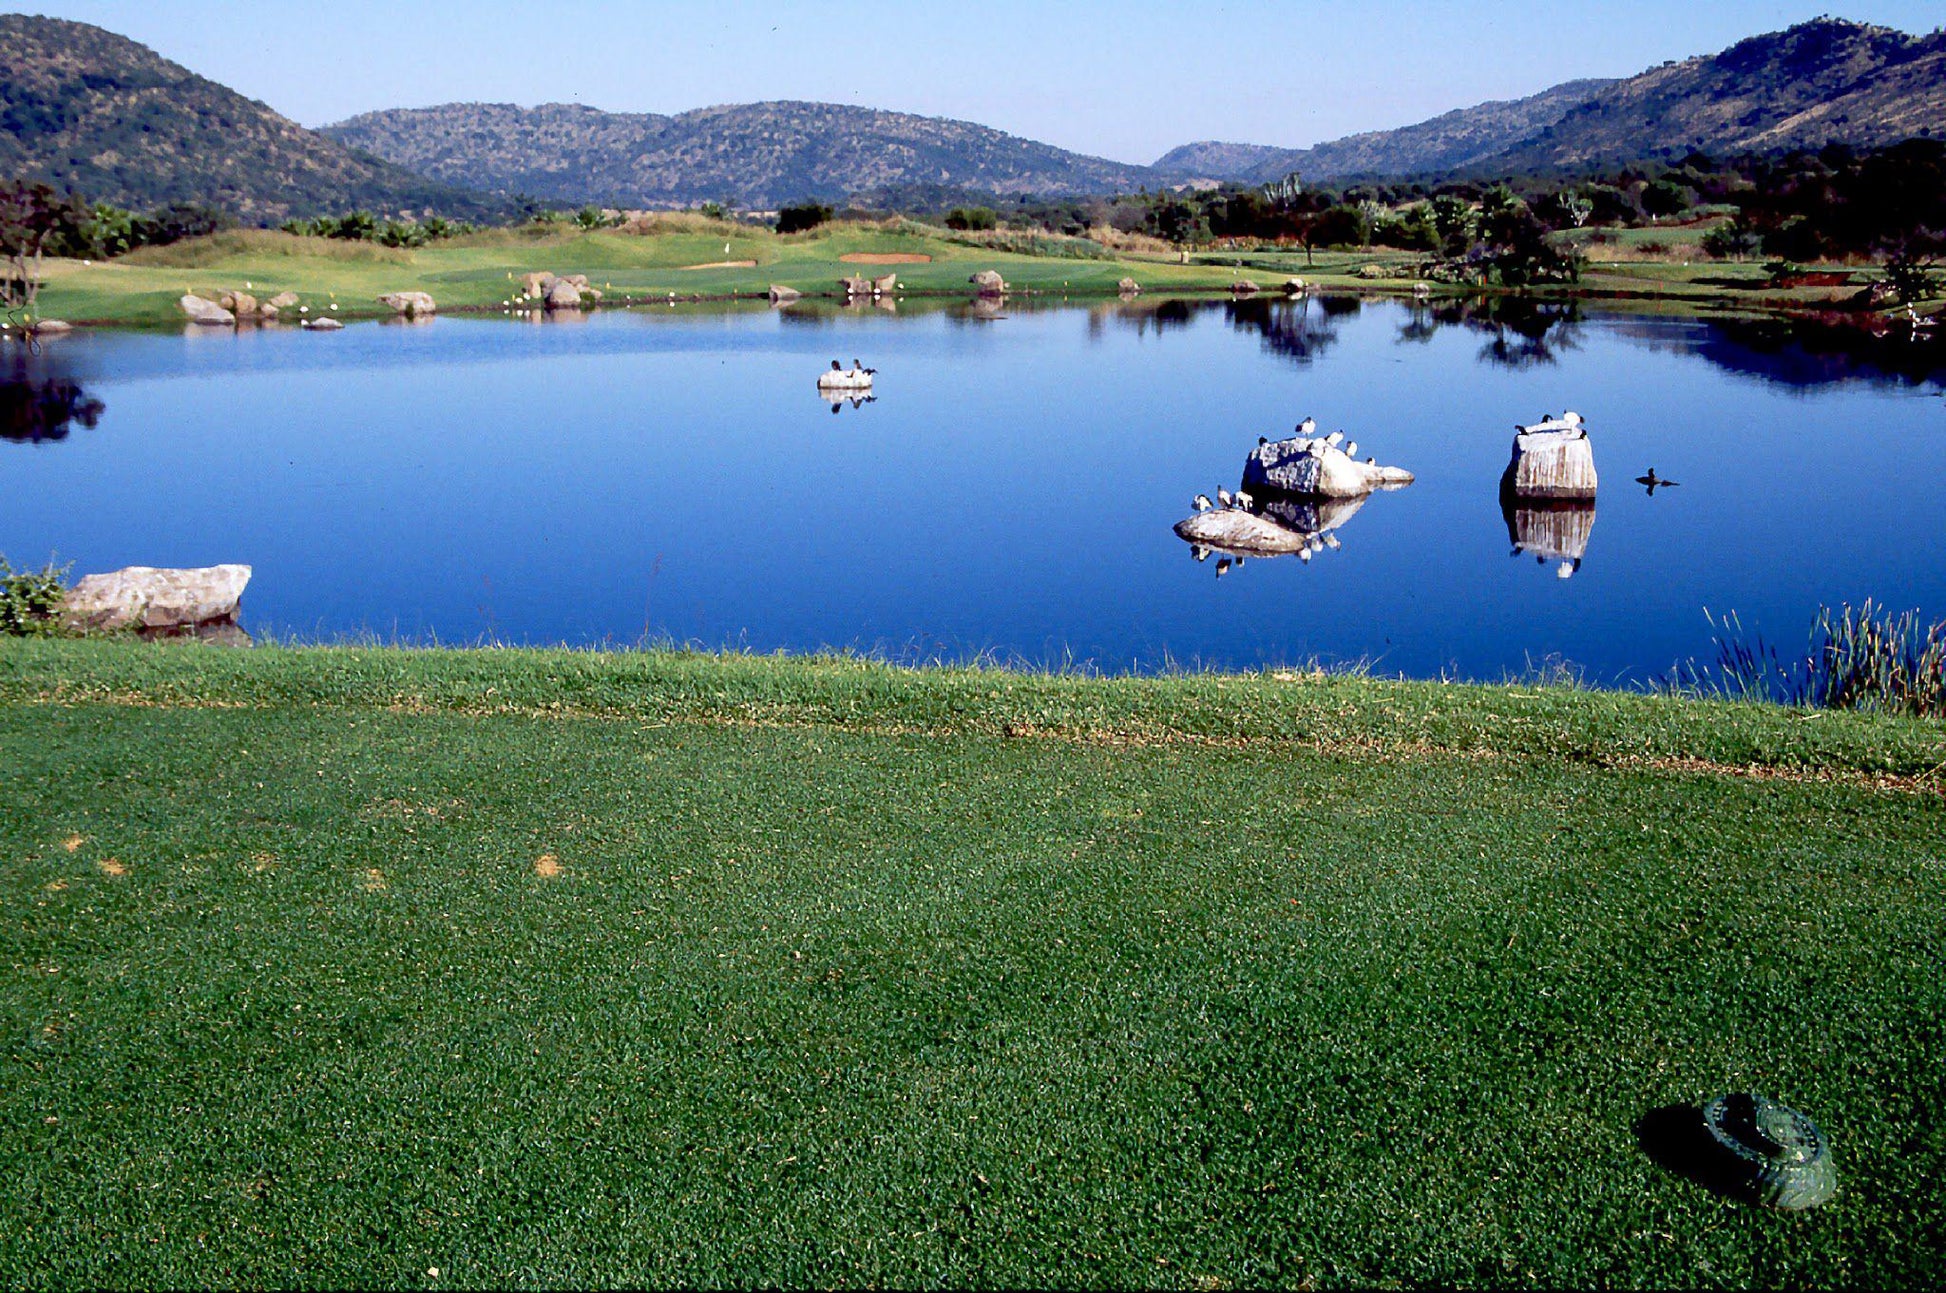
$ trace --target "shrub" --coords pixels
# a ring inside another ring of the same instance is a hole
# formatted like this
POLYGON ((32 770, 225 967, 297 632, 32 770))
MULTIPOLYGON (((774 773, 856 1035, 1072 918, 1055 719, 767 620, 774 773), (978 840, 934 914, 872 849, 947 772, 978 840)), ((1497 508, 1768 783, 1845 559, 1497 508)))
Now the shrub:
POLYGON ((779 234, 788 234, 810 230, 832 219, 834 212, 832 207, 811 201, 780 207, 776 228, 779 234))
POLYGON ((944 218, 945 225, 949 228, 962 231, 973 230, 992 230, 998 226, 998 214, 991 209, 983 206, 974 207, 954 207, 944 218))
POLYGON ((4 555, 0 555, 0 633, 13 636, 52 636, 60 631, 58 613, 65 599, 66 589, 63 578, 71 563, 57 566, 52 560, 39 570, 15 570, 4 555))

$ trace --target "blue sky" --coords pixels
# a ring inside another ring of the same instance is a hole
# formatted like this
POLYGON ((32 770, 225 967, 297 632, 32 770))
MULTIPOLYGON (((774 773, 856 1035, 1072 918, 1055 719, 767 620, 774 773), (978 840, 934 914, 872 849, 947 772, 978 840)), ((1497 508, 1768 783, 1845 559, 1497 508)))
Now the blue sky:
MULTIPOLYGON (((1487 99, 1517 97, 1575 77, 1626 75, 1819 15, 1830 0, 1799 4, 1733 0, 1520 0, 1171 3, 970 0, 966 3, 667 3, 583 0, 536 4, 475 0, 78 0, 40 5, 38 12, 104 25, 312 126, 370 109, 468 100, 580 102, 609 110, 675 112, 705 105, 785 98, 832 101, 971 120, 1079 151, 1144 163, 1177 144, 1207 138, 1299 146, 1362 130, 1393 127, 1487 99)), ((1839 16, 1922 32, 1946 22, 1941 0, 1881 0, 1840 10, 1839 16)))

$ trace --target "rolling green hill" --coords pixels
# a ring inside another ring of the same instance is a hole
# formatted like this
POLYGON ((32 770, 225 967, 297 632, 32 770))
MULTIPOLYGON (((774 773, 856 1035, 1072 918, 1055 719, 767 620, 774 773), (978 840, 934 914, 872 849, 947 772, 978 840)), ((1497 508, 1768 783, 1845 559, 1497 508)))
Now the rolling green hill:
POLYGON ((126 207, 145 208, 178 201, 220 206, 250 220, 273 221, 292 215, 366 207, 388 212, 435 210, 451 215, 480 215, 498 208, 499 202, 418 175, 309 131, 264 106, 161 57, 134 41, 86 24, 16 14, 0 16, 0 173, 41 180, 126 207))
POLYGON ((716 199, 762 209, 807 196, 830 199, 896 186, 932 184, 996 193, 1058 194, 1133 190, 1158 178, 1150 169, 1077 154, 971 123, 836 104, 782 101, 706 108, 671 116, 609 113, 573 105, 458 104, 368 113, 323 129, 332 138, 441 180, 571 202, 595 201, 624 206, 680 205, 716 199))

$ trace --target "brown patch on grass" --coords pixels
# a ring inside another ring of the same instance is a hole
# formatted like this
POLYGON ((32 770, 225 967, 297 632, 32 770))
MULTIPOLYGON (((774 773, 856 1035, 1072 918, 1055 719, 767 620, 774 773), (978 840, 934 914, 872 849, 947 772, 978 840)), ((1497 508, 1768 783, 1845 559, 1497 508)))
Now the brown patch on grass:
POLYGON ((362 886, 366 892, 382 892, 388 888, 388 882, 382 870, 375 868, 370 868, 365 871, 362 886))
POLYGON ((1650 768, 1659 771, 1730 777, 1750 780, 1864 786, 1879 790, 1910 794, 1946 795, 1946 784, 1941 781, 1938 770, 1927 774, 1907 775, 1839 769, 1810 769, 1757 764, 1737 765, 1688 756, 1628 756, 1599 761, 1602 767, 1620 769, 1650 768))
POLYGON ((549 853, 543 855, 534 862, 534 874, 543 878, 552 878, 560 876, 562 868, 556 855, 549 853))
POLYGON ((897 252, 893 253, 873 253, 856 252, 840 255, 841 263, 883 265, 906 264, 927 264, 932 262, 933 258, 930 254, 897 252))
POLYGON ((102 873, 112 877, 119 877, 128 875, 128 867, 114 857, 99 860, 97 865, 102 873))
POLYGON ((727 268, 752 268, 759 264, 755 259, 749 260, 730 260, 697 264, 679 267, 683 270, 697 270, 727 268))
POLYGON ((259 851, 252 854, 250 859, 254 871, 261 873, 271 869, 277 865, 278 858, 273 854, 263 851, 259 851))
POLYGON ((74 853, 86 842, 86 838, 79 834, 72 834, 62 841, 62 846, 68 853, 74 853))
POLYGON ((45 885, 45 889, 50 892, 59 892, 65 890, 68 886, 68 881, 64 878, 58 878, 45 885))

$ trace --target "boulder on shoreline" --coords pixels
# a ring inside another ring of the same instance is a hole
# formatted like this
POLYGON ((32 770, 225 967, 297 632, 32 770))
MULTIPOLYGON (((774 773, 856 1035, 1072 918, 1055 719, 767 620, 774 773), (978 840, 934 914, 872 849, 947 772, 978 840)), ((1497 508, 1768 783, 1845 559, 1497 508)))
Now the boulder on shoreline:
POLYGON ((768 299, 771 304, 776 305, 788 304, 800 299, 802 294, 797 290, 784 285, 772 284, 768 290, 768 299))
POLYGON ((1117 286, 1118 293, 1123 296, 1132 296, 1139 295, 1142 289, 1137 281, 1131 277, 1122 277, 1117 286))
POLYGON ((376 299, 399 314, 410 317, 427 316, 436 313, 437 307, 433 297, 422 291, 385 293, 376 299))
POLYGON ((557 279, 545 292, 544 303, 547 310, 579 309, 583 303, 581 289, 568 279, 557 279))
POLYGON ((301 324, 305 330, 326 331, 342 330, 345 326, 340 320, 325 316, 307 319, 301 324))
POLYGON ((192 323, 209 326, 227 326, 236 323, 235 316, 227 309, 202 297, 186 294, 179 299, 179 306, 192 323))
POLYGON ((297 293, 293 291, 285 290, 270 298, 265 304, 265 308, 271 310, 281 310, 297 305, 300 299, 297 293))
POLYGON ((1258 284, 1248 279, 1241 279, 1234 282, 1231 286, 1231 291, 1235 294, 1241 296, 1254 295, 1261 290, 1258 284))
POLYGON ((193 569, 130 567, 108 573, 85 576, 69 590, 60 613, 63 626, 73 630, 178 629, 236 619, 240 598, 252 575, 252 567, 238 563, 193 569))
POLYGON ((971 275, 968 281, 975 286, 977 293, 982 296, 999 296, 1007 291, 1008 285, 1000 273, 994 270, 984 270, 971 275))

